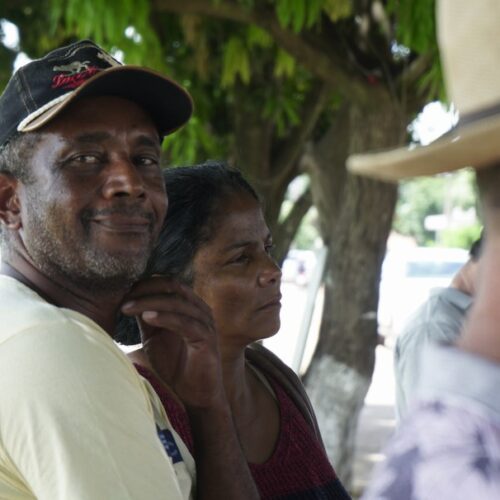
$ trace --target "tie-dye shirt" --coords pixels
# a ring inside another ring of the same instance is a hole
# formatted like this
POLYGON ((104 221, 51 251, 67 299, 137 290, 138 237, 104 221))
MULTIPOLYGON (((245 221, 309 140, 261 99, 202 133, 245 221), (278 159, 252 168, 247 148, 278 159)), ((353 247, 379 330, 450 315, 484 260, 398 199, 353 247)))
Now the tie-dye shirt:
POLYGON ((430 346, 424 353, 421 362, 422 373, 418 391, 419 396, 407 419, 403 421, 386 450, 387 458, 375 471, 374 479, 362 500, 456 500, 465 499, 500 500, 500 365, 449 346, 430 346))

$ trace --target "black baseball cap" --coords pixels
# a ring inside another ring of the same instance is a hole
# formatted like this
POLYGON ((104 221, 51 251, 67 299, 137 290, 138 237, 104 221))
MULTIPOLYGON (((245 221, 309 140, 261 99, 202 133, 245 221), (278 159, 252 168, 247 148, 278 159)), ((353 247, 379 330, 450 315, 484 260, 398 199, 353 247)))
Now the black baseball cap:
POLYGON ((27 132, 36 130, 56 116, 75 99, 87 96, 101 96, 105 95, 121 97, 134 101, 148 112, 156 124, 161 137, 173 132, 187 122, 192 114, 193 106, 192 98, 184 88, 169 78, 149 68, 122 64, 90 40, 83 40, 55 50, 46 55, 23 66, 14 73, 0 98, 0 148, 17 132, 27 132))

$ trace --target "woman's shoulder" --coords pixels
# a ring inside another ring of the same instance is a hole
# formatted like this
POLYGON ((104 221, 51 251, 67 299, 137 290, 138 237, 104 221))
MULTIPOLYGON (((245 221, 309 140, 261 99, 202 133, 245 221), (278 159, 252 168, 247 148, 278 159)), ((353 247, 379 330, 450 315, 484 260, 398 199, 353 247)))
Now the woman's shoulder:
POLYGON ((319 428, 313 408, 305 389, 298 375, 277 356, 268 349, 260 344, 255 343, 248 347, 245 352, 247 361, 263 374, 266 378, 283 389, 286 394, 299 410, 306 421, 311 427, 316 437, 323 447, 323 444, 319 428))
POLYGON ((277 356, 271 351, 259 343, 254 343, 247 347, 245 354, 247 361, 265 373, 266 375, 287 377, 291 382, 299 387, 303 387, 301 382, 296 373, 277 356))

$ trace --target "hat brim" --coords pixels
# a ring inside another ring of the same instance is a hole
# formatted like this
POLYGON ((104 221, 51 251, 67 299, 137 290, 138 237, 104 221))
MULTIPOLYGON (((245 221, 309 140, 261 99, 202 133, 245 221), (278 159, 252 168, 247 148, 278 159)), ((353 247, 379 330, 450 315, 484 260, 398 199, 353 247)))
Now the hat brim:
POLYGON ((433 175, 456 170, 466 167, 483 168, 500 160, 500 115, 495 115, 455 129, 427 146, 406 147, 368 154, 354 155, 347 159, 347 168, 352 173, 392 182, 412 177, 433 175))
POLYGON ((69 104, 82 97, 97 96, 112 96, 125 98, 135 102, 149 113, 157 126, 159 133, 163 137, 173 132, 186 123, 191 116, 193 109, 193 101, 188 92, 175 82, 161 74, 149 69, 136 66, 125 65, 110 68, 100 72, 90 78, 78 88, 64 96, 51 106, 47 106, 42 113, 37 114, 32 120, 24 120, 22 126, 17 129, 21 132, 27 132, 36 130, 51 120, 65 109, 69 104))

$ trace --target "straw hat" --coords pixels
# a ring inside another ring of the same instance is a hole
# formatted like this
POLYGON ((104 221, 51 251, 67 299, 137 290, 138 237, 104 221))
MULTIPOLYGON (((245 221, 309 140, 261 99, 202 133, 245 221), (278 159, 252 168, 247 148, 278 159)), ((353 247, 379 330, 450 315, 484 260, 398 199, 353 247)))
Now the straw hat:
POLYGON ((353 173, 391 181, 417 176, 428 175, 455 170, 469 166, 476 168, 485 167, 500 159, 500 0, 437 0, 438 39, 448 93, 460 116, 458 123, 452 130, 428 146, 409 147, 348 157, 347 167, 353 173))

